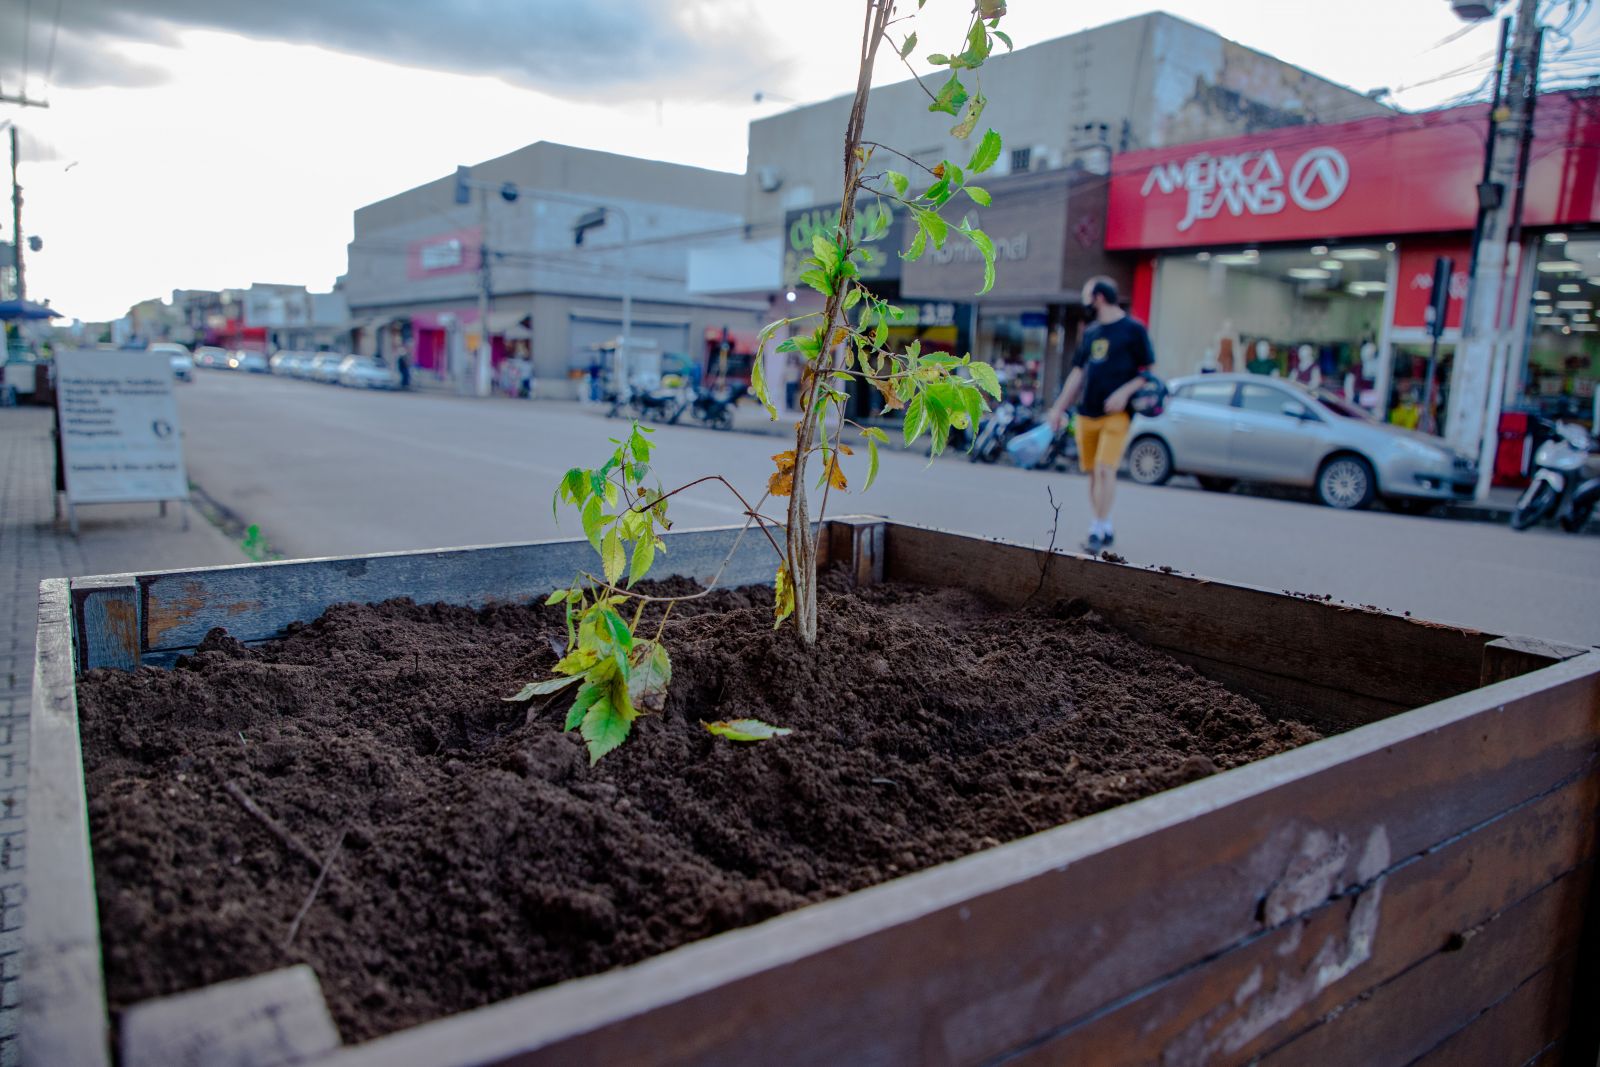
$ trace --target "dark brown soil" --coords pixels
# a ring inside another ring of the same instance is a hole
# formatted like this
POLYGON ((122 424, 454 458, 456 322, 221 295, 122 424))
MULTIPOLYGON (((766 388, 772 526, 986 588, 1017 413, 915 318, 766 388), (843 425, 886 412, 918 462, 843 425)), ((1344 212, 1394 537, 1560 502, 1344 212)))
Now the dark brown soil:
POLYGON ((1308 727, 1279 720, 1070 603, 1001 613, 966 592, 893 586, 824 594, 822 634, 814 655, 801 655, 790 630, 772 631, 770 590, 722 591, 676 608, 664 635, 676 668, 666 714, 640 720, 629 743, 591 769, 579 738, 560 732, 567 699, 528 712, 499 698, 548 672, 564 629, 554 609, 506 606, 477 611, 405 601, 337 608, 267 647, 247 648, 218 631, 172 671, 91 672, 79 689, 108 993, 113 1007, 303 961, 314 966, 345 1041, 359 1040, 620 965, 1080 817, 1316 739, 1308 727), (344 834, 334 865, 289 948, 284 939, 318 872, 243 807, 242 796, 321 856, 344 834), (700 721, 750 716, 794 728, 793 736, 745 746, 710 736, 700 721))

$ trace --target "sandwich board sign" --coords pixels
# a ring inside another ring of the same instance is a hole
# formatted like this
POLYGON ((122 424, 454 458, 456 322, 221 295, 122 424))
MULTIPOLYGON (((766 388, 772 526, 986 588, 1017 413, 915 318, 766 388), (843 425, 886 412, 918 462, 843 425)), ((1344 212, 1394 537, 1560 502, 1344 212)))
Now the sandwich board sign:
POLYGON ((55 355, 59 449, 72 533, 78 532, 74 504, 160 501, 165 514, 165 501, 188 499, 188 485, 169 357, 165 352, 121 351, 63 351, 55 355))

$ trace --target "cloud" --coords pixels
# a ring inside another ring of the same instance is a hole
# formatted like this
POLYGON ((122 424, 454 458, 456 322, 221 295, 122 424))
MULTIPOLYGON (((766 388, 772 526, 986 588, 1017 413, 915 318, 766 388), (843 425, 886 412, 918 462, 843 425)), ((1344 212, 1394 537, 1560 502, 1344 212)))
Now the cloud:
MULTIPOLYGON (((203 29, 235 33, 258 39, 317 46, 389 62, 450 72, 490 76, 557 95, 639 99, 671 96, 702 84, 709 71, 721 82, 734 72, 757 78, 770 60, 769 51, 751 32, 759 23, 749 0, 277 0, 62 0, 61 31, 52 81, 57 85, 143 87, 165 79, 160 69, 118 56, 113 49, 121 42, 172 43, 178 30, 203 29)), ((35 77, 47 47, 49 27, 36 16, 31 33, 35 77)), ((0 19, 0 36, 22 36, 20 5, 9 5, 0 19)), ((6 82, 16 81, 17 70, 6 70, 6 82)))
POLYGON ((24 162, 49 162, 61 160, 65 158, 53 144, 39 137, 28 129, 19 127, 19 161, 24 162))

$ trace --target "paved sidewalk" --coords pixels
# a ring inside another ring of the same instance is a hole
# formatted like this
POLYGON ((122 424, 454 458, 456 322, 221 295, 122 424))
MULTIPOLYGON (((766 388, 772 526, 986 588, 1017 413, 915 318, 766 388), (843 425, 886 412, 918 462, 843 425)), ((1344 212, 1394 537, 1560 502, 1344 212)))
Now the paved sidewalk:
POLYGON ((20 1063, 15 1039, 21 971, 20 941, 25 912, 22 887, 29 713, 36 634, 39 583, 41 579, 246 562, 240 547, 191 509, 188 531, 183 531, 181 509, 170 505, 166 517, 160 516, 158 504, 97 505, 79 508, 80 536, 75 539, 54 522, 52 419, 48 408, 18 407, 0 409, 0 1067, 20 1063))

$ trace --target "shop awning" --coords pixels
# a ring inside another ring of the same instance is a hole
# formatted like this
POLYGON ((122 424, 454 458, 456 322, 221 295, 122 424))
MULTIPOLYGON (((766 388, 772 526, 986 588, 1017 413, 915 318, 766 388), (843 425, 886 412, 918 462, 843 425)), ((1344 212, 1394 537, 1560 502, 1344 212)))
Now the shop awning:
POLYGON ((491 312, 489 316, 489 331, 491 335, 501 336, 508 340, 531 339, 531 312, 518 310, 491 312), (529 320, 526 325, 523 320, 529 320))
POLYGON ((348 328, 352 330, 362 330, 377 331, 398 320, 401 316, 390 314, 361 319, 352 320, 348 328))

